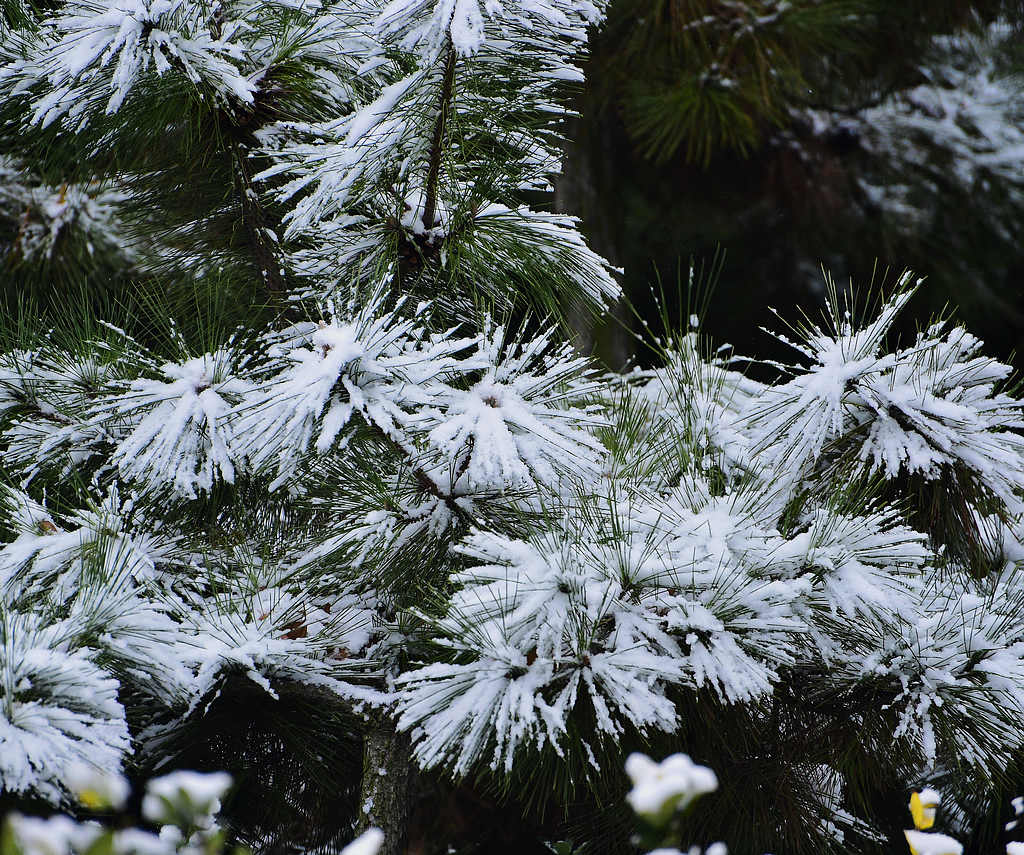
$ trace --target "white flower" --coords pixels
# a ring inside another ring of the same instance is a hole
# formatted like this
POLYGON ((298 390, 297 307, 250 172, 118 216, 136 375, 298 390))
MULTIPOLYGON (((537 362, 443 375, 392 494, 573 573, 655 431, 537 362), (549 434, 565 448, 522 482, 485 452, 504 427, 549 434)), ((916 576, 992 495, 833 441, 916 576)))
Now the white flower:
POLYGON ((83 762, 76 762, 69 767, 65 776, 65 783, 82 806, 94 810, 111 809, 119 810, 123 807, 129 792, 129 783, 123 776, 83 762))
POLYGON ((10 827, 17 845, 16 850, 22 855, 70 855, 71 851, 86 852, 103 831, 102 827, 94 823, 81 824, 66 816, 58 815, 46 818, 28 817, 15 814, 10 817, 10 827))
POLYGON ((626 760, 626 771, 634 786, 627 795, 627 800, 636 813, 645 817, 657 817, 684 809, 698 797, 716 790, 718 786, 717 777, 711 769, 693 763, 687 755, 679 753, 669 756, 659 764, 644 754, 634 752, 626 760))
POLYGON ((934 823, 936 816, 937 808, 941 801, 941 795, 933 789, 927 788, 919 792, 912 793, 909 806, 916 829, 923 830, 929 829, 934 823))
POLYGON ((232 786, 232 777, 224 772, 208 773, 180 770, 148 782, 142 805, 143 816, 152 822, 174 824, 184 819, 199 825, 206 825, 220 809, 220 800, 232 786))
POLYGON ((960 855, 963 851, 963 846, 960 842, 945 834, 925 832, 916 830, 905 830, 905 836, 912 855, 960 855))
POLYGON ((370 828, 365 832, 349 844, 341 851, 341 855, 377 855, 384 842, 384 834, 380 829, 374 828, 370 828))

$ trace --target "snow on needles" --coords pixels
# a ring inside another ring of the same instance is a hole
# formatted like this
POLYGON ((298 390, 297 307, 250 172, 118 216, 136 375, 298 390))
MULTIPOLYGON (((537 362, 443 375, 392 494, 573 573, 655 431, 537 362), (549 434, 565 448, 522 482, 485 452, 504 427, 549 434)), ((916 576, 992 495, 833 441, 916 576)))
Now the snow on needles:
POLYGON ((604 3, 576 2, 564 0, 486 0, 400 0, 391 0, 379 15, 378 27, 386 33, 398 35, 403 48, 412 49, 423 45, 433 51, 439 50, 447 38, 460 54, 470 55, 479 50, 487 37, 486 26, 491 21, 499 33, 503 27, 520 27, 530 30, 552 29, 572 38, 584 40, 586 26, 600 19, 604 3))
POLYGON ((903 473, 936 480, 944 473, 966 472, 1007 503, 1024 485, 1021 429, 1024 425, 1022 402, 996 390, 1012 369, 979 354, 980 342, 963 329, 938 322, 920 334, 911 346, 889 353, 881 353, 883 339, 913 290, 903 290, 882 307, 876 320, 860 328, 832 302, 831 331, 812 326, 802 333, 803 342, 788 342, 813 362, 809 368, 796 368, 792 381, 769 389, 749 407, 755 433, 755 447, 800 477, 809 467, 838 457, 852 445, 858 461, 892 479, 903 473))
POLYGON ((65 778, 78 764, 87 763, 118 771, 131 743, 123 709, 117 698, 118 683, 91 659, 91 650, 69 648, 70 637, 58 627, 45 625, 33 614, 16 614, 0 607, 0 782, 6 792, 34 795, 55 803, 66 801, 65 778))
MULTIPOLYGON (((561 340, 557 319, 536 319, 522 307, 598 305, 618 292, 611 267, 587 247, 573 218, 523 207, 559 170, 564 85, 580 80, 579 53, 600 6, 559 0, 406 0, 323 4, 233 2, 212 10, 191 0, 71 0, 37 29, 1 33, 0 94, 20 110, 27 134, 53 124, 72 143, 114 147, 136 117, 160 120, 163 95, 253 135, 225 158, 247 207, 266 193, 282 206, 280 316, 254 329, 175 331, 169 346, 147 326, 144 343, 110 324, 86 334, 29 336, 0 355, 3 542, 0 546, 0 789, 60 803, 86 760, 115 771, 131 748, 122 697, 154 742, 244 678, 276 699, 295 688, 354 713, 387 712, 410 737, 417 762, 462 776, 509 771, 525 756, 594 766, 628 739, 678 730, 697 699, 760 711, 809 679, 824 699, 877 698, 877 721, 921 767, 995 769, 1022 748, 1019 720, 1024 703, 1024 620, 1017 567, 1024 555, 1023 405, 1005 389, 1009 371, 960 326, 937 322, 900 347, 888 335, 913 292, 909 278, 867 318, 833 289, 823 323, 800 322, 780 336, 798 355, 783 381, 762 385, 708 345, 698 323, 658 342, 660 366, 610 376, 561 340), (948 517, 919 511, 923 494, 953 499, 948 517)), ((27 259, 46 259, 65 233, 130 254, 117 228, 119 174, 110 187, 19 182, 0 201, 36 211, 20 240, 27 259)), ((675 759, 654 795, 679 795, 711 782, 675 759)), ((0 177, 23 173, 20 163, 2 161, 0 177)), ((374 834, 351 850, 374 849, 374 834)))
POLYGON ((49 91, 33 100, 33 120, 45 126, 63 118, 81 125, 89 122, 91 103, 108 95, 104 112, 115 113, 151 67, 158 76, 175 69, 194 85, 207 87, 214 97, 252 103, 254 88, 234 63, 243 56, 242 47, 229 40, 235 27, 227 23, 220 38, 212 36, 207 25, 208 10, 201 4, 183 0, 83 0, 63 6, 61 13, 38 38, 46 44, 43 51, 6 70, 29 86, 45 80, 49 91))
MULTIPOLYGON (((657 371, 612 378, 596 373, 549 329, 518 336, 485 316, 476 335, 431 330, 433 305, 386 304, 386 288, 346 307, 326 300, 321 321, 284 327, 175 363, 145 353, 105 357, 113 369, 99 372, 82 406, 49 350, 10 354, 4 407, 6 437, 22 437, 25 425, 67 411, 69 422, 96 427, 92 456, 79 457, 110 487, 61 512, 12 487, 4 494, 14 537, 0 550, 4 610, 20 628, 30 607, 77 631, 52 655, 100 682, 90 649, 74 639, 89 637, 161 704, 193 707, 240 671, 274 697, 288 682, 314 685, 350 703, 392 703, 422 765, 468 775, 481 766, 509 770, 526 749, 565 754, 574 716, 584 706, 594 718, 584 749, 596 765, 601 743, 679 725, 678 692, 709 692, 726 704, 751 704, 770 696, 790 668, 815 667, 839 688, 868 684, 887 699, 896 721, 892 735, 911 744, 927 764, 948 756, 978 766, 1002 760, 1020 744, 1013 711, 1024 706, 1024 650, 1015 593, 1019 403, 998 390, 1005 368, 978 355, 978 343, 960 330, 926 329, 910 347, 885 353, 883 334, 906 298, 883 305, 879 318, 859 327, 834 309, 835 330, 810 329, 798 345, 812 366, 773 388, 701 359, 693 332, 657 371), (907 524, 902 510, 871 493, 856 496, 824 463, 845 452, 864 476, 910 470, 926 480, 965 467, 1004 503, 966 521, 983 525, 993 516, 1002 534, 985 540, 987 550, 1003 552, 1002 577, 974 578, 964 589, 957 560, 907 524), (159 502, 190 502, 216 484, 269 475, 269 487, 287 485, 290 502, 308 502, 318 525, 286 534, 290 510, 274 510, 253 530, 196 549, 194 537, 160 519, 159 502), (359 684, 379 666, 392 661, 409 640, 394 624, 379 622, 390 607, 389 572, 429 548, 453 557, 445 572, 446 597, 429 608, 404 610, 415 628, 419 659, 395 675, 387 692, 359 684), (372 473, 337 489, 367 454, 372 473)), ((27 762, 4 772, 18 787, 60 798, 59 776, 51 780, 27 762)), ((115 707, 88 714, 97 739, 119 757, 115 707)), ((16 733, 21 752, 36 751, 21 711, 16 733)), ((59 630, 42 625, 17 637, 46 639, 59 630)))
POLYGON ((598 390, 596 380, 586 375, 587 360, 572 354, 568 346, 553 347, 551 329, 526 342, 506 341, 506 331, 486 322, 480 355, 486 359, 486 368, 469 390, 446 389, 442 410, 426 414, 426 421, 437 422, 427 433, 428 442, 452 462, 472 492, 536 486, 534 479, 553 486, 558 470, 596 473, 604 449, 587 429, 604 422, 594 405, 584 403, 598 390))
MULTIPOLYGON (((842 379, 824 395, 795 392, 787 414, 774 401, 790 392, 748 385, 738 397, 735 382, 706 382, 713 374, 692 370, 692 354, 639 386, 669 416, 657 429, 677 432, 682 447, 691 449, 690 469, 669 482, 650 467, 609 463, 590 503, 567 505, 545 531, 520 539, 485 530, 474 532, 457 548, 472 564, 451 578, 460 585, 442 618, 427 617, 441 657, 399 677, 400 724, 413 732, 418 760, 464 774, 484 758, 493 767, 511 768, 513 755, 526 745, 561 747, 568 716, 583 692, 596 712, 596 740, 619 735, 623 727, 672 729, 677 714, 664 693, 669 684, 712 690, 728 703, 749 702, 770 693, 782 670, 818 657, 849 683, 897 677, 894 704, 903 710, 895 736, 911 739, 931 763, 941 748, 974 763, 1001 753, 1000 744, 1017 744, 1009 711, 1019 706, 1021 682, 997 680, 995 673, 1020 674, 1022 650, 1012 641, 1010 605, 969 597, 952 616, 924 575, 935 558, 925 535, 905 525, 898 510, 862 502, 853 514, 842 494, 809 504, 780 531, 780 518, 798 486, 784 466, 808 464, 851 432, 852 442, 862 443, 848 401, 877 372, 900 370, 907 389, 943 388, 992 417, 980 442, 977 432, 964 434, 964 443, 1002 442, 1007 460, 1018 461, 1016 434, 1006 429, 1018 404, 992 390, 1004 371, 987 360, 973 362, 935 333, 892 357, 881 353, 883 332, 906 299, 902 296, 884 307, 878 320, 858 329, 848 324, 844 342, 817 333, 842 379), (728 419, 728 431, 700 429, 672 404, 675 383, 683 392, 702 385, 714 419, 728 419), (954 737, 937 748, 933 714, 960 717, 952 697, 968 697, 976 722, 941 729, 954 737), (722 472, 727 455, 714 444, 738 434, 762 459, 722 472), (940 640, 939 627, 963 627, 965 619, 973 628, 972 641, 940 640), (952 671, 922 664, 924 639, 952 671), (789 431, 782 426, 805 421, 809 412, 822 429, 789 431), (921 350, 941 352, 943 358, 913 359, 921 350), (765 418, 775 419, 776 433, 766 432, 765 418), (909 643, 918 653, 898 654, 909 643), (1001 626, 999 642, 988 633, 1001 626)), ((617 454, 658 454, 659 442, 616 444, 617 454)), ((998 485, 992 465, 976 469, 998 485)), ((668 463, 675 459, 671 444, 662 444, 668 463)))
POLYGON ((456 338, 452 333, 428 336, 416 317, 428 309, 424 304, 412 318, 403 318, 398 309, 383 310, 383 292, 379 290, 374 298, 347 314, 332 306, 330 318, 295 340, 275 348, 270 378, 239 407, 238 448, 257 469, 276 461, 279 484, 294 470, 300 455, 306 452, 311 442, 320 454, 329 451, 357 413, 384 436, 400 444, 413 407, 433 403, 445 380, 476 366, 457 357, 474 343, 472 339, 456 338))
POLYGON ((106 418, 127 421, 126 435, 119 441, 111 459, 126 479, 168 485, 188 496, 212 489, 215 473, 228 483, 235 479, 230 449, 233 439, 232 425, 227 417, 232 407, 241 401, 250 388, 248 382, 234 375, 236 357, 231 351, 222 349, 178 363, 166 363, 159 368, 164 380, 137 379, 96 409, 106 418))

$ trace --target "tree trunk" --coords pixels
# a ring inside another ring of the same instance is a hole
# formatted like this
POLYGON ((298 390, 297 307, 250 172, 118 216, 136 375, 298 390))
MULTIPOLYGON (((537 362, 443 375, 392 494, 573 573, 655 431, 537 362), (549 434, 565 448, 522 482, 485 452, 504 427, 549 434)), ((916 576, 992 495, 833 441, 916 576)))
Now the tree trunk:
POLYGON ((383 717, 373 723, 364 740, 360 811, 357 826, 357 835, 372 826, 384 831, 384 842, 379 855, 404 855, 407 845, 413 765, 410 740, 407 734, 398 732, 389 718, 383 717))
MULTIPOLYGON (((555 183, 554 206, 556 211, 579 217, 589 245, 615 266, 622 266, 624 254, 621 239, 624 229, 622 206, 622 187, 618 184, 619 154, 607 121, 599 121, 584 115, 574 121, 565 150, 562 172, 555 183)), ((624 300, 619 300, 608 316, 616 320, 597 321, 589 311, 575 311, 568 319, 577 336, 576 345, 581 352, 597 355, 612 369, 622 368, 634 353, 635 343, 626 331, 632 327, 632 319, 624 300)))

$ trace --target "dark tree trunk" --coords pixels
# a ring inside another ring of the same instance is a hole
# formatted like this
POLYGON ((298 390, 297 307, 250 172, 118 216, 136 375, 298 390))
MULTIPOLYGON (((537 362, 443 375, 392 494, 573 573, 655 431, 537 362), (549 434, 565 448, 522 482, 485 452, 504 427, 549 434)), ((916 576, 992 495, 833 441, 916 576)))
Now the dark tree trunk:
POLYGON ((411 787, 414 769, 411 754, 411 743, 407 734, 398 732, 389 718, 382 716, 367 733, 364 740, 362 781, 357 834, 373 826, 384 831, 384 842, 379 855, 405 855, 407 844, 411 797, 411 787))

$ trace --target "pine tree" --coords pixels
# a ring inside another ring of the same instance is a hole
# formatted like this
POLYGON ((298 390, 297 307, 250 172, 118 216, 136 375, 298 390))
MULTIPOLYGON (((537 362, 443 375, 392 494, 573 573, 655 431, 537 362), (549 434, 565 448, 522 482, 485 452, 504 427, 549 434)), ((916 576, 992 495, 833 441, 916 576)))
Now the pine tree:
POLYGON ((692 839, 727 839, 736 852, 878 850, 888 831, 885 797, 926 777, 942 777, 966 823, 1022 751, 1024 620, 1018 589, 1024 463, 1022 402, 1005 389, 1009 374, 963 328, 941 320, 901 346, 888 333, 914 291, 909 274, 873 314, 834 288, 824 322, 799 324, 782 337, 799 356, 776 384, 757 383, 699 334, 699 317, 651 337, 660 367, 611 375, 571 348, 564 318, 604 306, 619 293, 611 268, 582 241, 572 219, 543 209, 557 165, 568 89, 600 7, 562 0, 302 4, 174 0, 75 0, 54 6, 7 4, 2 35, 3 218, 10 319, 0 363, 4 544, 0 552, 0 783, 9 802, 68 808, 80 764, 127 769, 137 780, 166 767, 229 768, 239 783, 223 814, 234 838, 259 850, 337 851, 368 825, 384 829, 384 851, 531 851, 546 842, 625 852, 630 831, 623 760, 630 747, 681 747, 716 770, 723 786, 693 818, 692 839))

